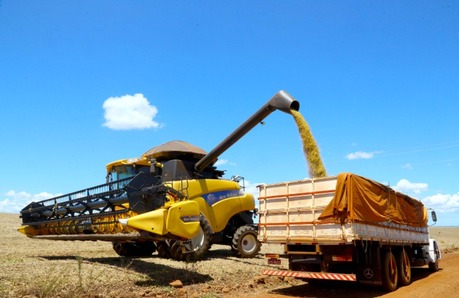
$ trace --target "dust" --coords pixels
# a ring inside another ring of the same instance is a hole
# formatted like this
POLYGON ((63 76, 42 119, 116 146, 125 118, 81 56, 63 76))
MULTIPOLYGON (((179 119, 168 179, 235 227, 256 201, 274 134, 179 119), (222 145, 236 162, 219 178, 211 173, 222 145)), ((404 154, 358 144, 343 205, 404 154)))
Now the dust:
POLYGON ((311 178, 322 177, 328 176, 327 174, 321 158, 319 150, 315 140, 310 130, 309 126, 300 112, 294 110, 290 110, 293 116, 298 127, 299 132, 302 139, 303 145, 303 150, 307 161, 308 167, 308 171, 311 178))

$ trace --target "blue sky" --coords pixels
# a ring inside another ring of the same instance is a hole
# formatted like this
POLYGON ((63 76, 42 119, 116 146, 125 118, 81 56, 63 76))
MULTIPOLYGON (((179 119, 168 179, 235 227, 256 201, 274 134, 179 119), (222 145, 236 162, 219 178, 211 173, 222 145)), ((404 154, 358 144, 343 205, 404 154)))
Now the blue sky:
MULTIPOLYGON (((0 111, 0 133, 3 164, 0 186, 0 212, 18 212, 27 202, 104 183, 106 164, 114 160, 139 156, 150 148, 172 140, 183 140, 209 151, 269 100, 278 90, 285 89, 301 103, 300 111, 311 127, 329 175, 351 172, 385 183, 420 200, 437 211, 440 225, 459 225, 459 4, 455 1, 50 1, 0 1, 0 97, 3 107, 0 111)), ((250 192, 258 184, 304 179, 308 173, 300 138, 294 120, 290 115, 276 111, 220 157, 220 168, 226 170, 226 177, 238 174, 245 177, 250 192)))

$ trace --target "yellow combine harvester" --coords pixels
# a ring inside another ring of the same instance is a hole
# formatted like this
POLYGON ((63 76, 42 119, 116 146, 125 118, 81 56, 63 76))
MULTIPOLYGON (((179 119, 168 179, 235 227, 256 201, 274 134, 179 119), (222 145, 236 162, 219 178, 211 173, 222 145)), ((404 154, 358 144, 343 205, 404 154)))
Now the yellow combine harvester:
POLYGON ((299 111, 299 103, 284 91, 280 91, 259 110, 209 153, 184 141, 172 141, 151 149, 138 158, 115 161, 107 165, 107 178, 105 184, 30 204, 21 210, 22 226, 18 229, 21 233, 36 239, 69 240, 96 240, 112 242, 114 250, 121 256, 147 256, 157 251, 160 257, 171 257, 178 260, 204 258, 212 243, 229 245, 237 257, 253 257, 260 251, 260 243, 257 238, 257 226, 253 220, 256 215, 254 196, 245 193, 240 185, 240 178, 222 179, 224 172, 213 166, 219 156, 271 113, 277 109, 289 113, 293 110, 299 111))

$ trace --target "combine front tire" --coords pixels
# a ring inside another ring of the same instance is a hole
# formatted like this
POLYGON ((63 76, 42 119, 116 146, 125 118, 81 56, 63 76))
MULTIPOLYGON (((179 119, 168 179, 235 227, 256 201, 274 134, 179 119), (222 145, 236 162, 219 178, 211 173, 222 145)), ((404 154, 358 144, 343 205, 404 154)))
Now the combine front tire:
POLYGON ((161 258, 165 258, 167 259, 171 257, 171 253, 169 244, 165 241, 159 241, 156 243, 158 255, 161 258))
POLYGON ((200 229, 197 235, 185 243, 185 247, 187 252, 191 252, 191 257, 192 257, 198 260, 203 259, 207 253, 211 245, 210 241, 212 234, 212 229, 210 225, 205 217, 201 215, 200 218, 200 229))
POLYGON ((170 247, 171 257, 176 260, 179 261, 185 260, 184 259, 183 248, 182 241, 178 240, 172 240, 170 243, 170 247))
POLYGON ((171 240, 169 243, 171 257, 176 260, 199 260, 203 259, 206 255, 209 249, 211 244, 210 242, 212 234, 212 230, 210 225, 204 216, 200 215, 200 229, 197 235, 191 239, 186 241, 175 240, 171 240))
POLYGON ((261 243, 257 240, 258 233, 256 228, 252 226, 248 225, 240 226, 236 231, 233 236, 232 243, 232 249, 234 253, 237 257, 244 258, 251 258, 257 255, 261 248, 261 243))
POLYGON ((119 255, 125 257, 146 257, 151 256, 156 249, 156 245, 152 242, 146 241, 144 242, 114 242, 112 243, 114 251, 119 255))

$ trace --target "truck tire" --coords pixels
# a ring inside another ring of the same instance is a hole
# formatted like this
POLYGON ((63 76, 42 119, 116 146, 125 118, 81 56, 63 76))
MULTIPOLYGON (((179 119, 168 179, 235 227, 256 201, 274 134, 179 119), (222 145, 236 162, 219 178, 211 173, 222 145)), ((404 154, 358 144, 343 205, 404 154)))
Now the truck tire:
POLYGON ((440 253, 438 249, 438 247, 434 241, 435 253, 435 261, 428 264, 429 269, 431 272, 435 272, 439 270, 439 261, 440 253))
POLYGON ((401 286, 406 286, 410 284, 411 282, 411 266, 409 257, 407 253, 403 247, 397 254, 396 259, 397 259, 398 275, 399 273, 398 282, 401 286))
POLYGON ((429 269, 431 272, 435 272, 439 270, 439 262, 437 258, 435 261, 436 262, 432 262, 428 264, 429 269))
POLYGON ((396 260, 393 254, 390 250, 386 250, 388 251, 383 252, 382 262, 382 266, 381 270, 382 274, 382 284, 383 288, 387 291, 394 291, 397 289, 398 279, 398 273, 396 260))
POLYGON ((146 257, 151 256, 154 251, 156 250, 156 246, 153 242, 149 241, 143 242, 113 242, 112 245, 115 252, 119 255, 125 257, 146 257))
POLYGON ((261 248, 261 243, 257 240, 258 233, 257 229, 253 226, 249 225, 245 225, 239 227, 236 231, 233 236, 232 243, 232 249, 235 255, 240 258, 252 258, 257 255, 261 248))

